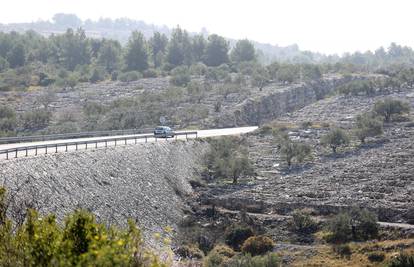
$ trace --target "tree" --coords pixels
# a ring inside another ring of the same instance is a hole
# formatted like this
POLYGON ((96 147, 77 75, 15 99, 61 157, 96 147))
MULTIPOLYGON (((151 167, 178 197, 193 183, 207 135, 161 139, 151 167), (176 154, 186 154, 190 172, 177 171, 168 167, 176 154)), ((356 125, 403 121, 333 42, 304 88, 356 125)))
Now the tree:
POLYGON ((175 28, 177 29, 173 29, 170 41, 168 45, 167 54, 166 58, 168 63, 175 67, 183 64, 190 65, 192 62, 192 55, 190 39, 186 30, 183 31, 180 27, 175 28))
POLYGON ((124 58, 125 63, 126 67, 126 70, 130 71, 134 70, 141 71, 148 69, 148 59, 147 44, 144 38, 143 34, 137 31, 134 31, 128 41, 124 58))
POLYGON ((111 73, 116 70, 119 69, 120 64, 121 52, 121 46, 119 42, 117 41, 104 41, 103 45, 100 48, 98 54, 98 64, 104 68, 109 73, 111 73))
POLYGON ((20 43, 16 43, 12 48, 7 54, 7 60, 11 68, 14 68, 19 67, 24 65, 26 61, 26 54, 25 47, 20 43))
POLYGON ((238 63, 248 61, 255 61, 256 59, 256 55, 254 46, 249 40, 245 39, 243 40, 239 40, 231 51, 230 56, 230 58, 233 62, 238 63))
POLYGON ((259 91, 262 91, 263 87, 267 85, 265 84, 268 84, 270 79, 270 76, 266 68, 259 66, 253 71, 252 78, 252 86, 255 86, 259 88, 259 91))
POLYGON ((206 41, 203 35, 195 35, 192 39, 191 43, 192 49, 192 55, 194 62, 201 62, 203 58, 203 56, 205 52, 206 45, 206 41))
POLYGON ((152 62, 155 68, 157 68, 161 66, 162 62, 162 58, 166 52, 166 48, 168 44, 168 39, 166 35, 159 32, 154 32, 153 36, 149 39, 149 46, 150 46, 152 62))
POLYGON ((356 126, 355 133, 361 142, 361 143, 365 143, 365 139, 368 137, 372 137, 377 136, 382 134, 383 130, 382 128, 383 126, 382 122, 376 118, 371 115, 373 114, 367 113, 369 114, 358 115, 356 121, 356 126))
POLYGON ((290 140, 290 139, 287 135, 283 135, 285 136, 279 138, 280 153, 281 153, 283 158, 285 159, 287 163, 289 168, 290 168, 293 160, 295 160, 300 163, 304 161, 311 153, 311 149, 309 145, 305 144, 295 141, 290 140))
POLYGON ((328 146, 332 149, 333 153, 336 153, 338 147, 348 145, 350 141, 347 133, 343 130, 339 128, 334 128, 336 129, 331 129, 329 133, 322 137, 322 143, 328 146))
POLYGON ((9 68, 9 64, 7 60, 1 56, 0 57, 0 72, 1 72, 9 68))
POLYGON ((213 34, 208 37, 208 41, 206 46, 204 58, 204 63, 208 66, 218 66, 229 61, 228 58, 228 42, 222 37, 215 34, 213 34))
POLYGON ((409 104, 395 99, 388 98, 384 100, 376 102, 374 106, 373 111, 378 115, 383 117, 385 122, 390 122, 392 118, 393 115, 408 113, 410 110, 409 104))

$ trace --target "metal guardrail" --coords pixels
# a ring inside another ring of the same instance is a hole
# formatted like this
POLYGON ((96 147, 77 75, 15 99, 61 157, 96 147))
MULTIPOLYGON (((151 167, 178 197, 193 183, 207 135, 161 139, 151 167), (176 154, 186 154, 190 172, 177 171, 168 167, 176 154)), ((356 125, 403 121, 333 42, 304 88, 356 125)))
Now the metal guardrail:
POLYGON ((105 136, 118 135, 139 134, 146 133, 153 131, 153 128, 149 128, 145 129, 138 129, 116 130, 103 131, 85 132, 73 133, 59 134, 41 135, 29 136, 7 137, 0 138, 0 144, 13 143, 26 142, 41 141, 54 140, 74 138, 91 137, 105 136))
MULTIPOLYGON (((40 152, 44 152, 45 155, 51 152, 58 153, 58 148, 64 148, 64 152, 68 152, 68 147, 74 147, 76 151, 83 148, 86 150, 88 149, 88 145, 94 145, 97 149, 99 144, 105 143, 105 149, 112 142, 116 147, 120 142, 127 146, 129 140, 134 140, 134 144, 137 144, 137 140, 141 139, 145 139, 145 143, 147 143, 149 139, 153 139, 156 141, 161 138, 151 134, 147 134, 145 135, 133 136, 101 139, 84 141, 66 142, 51 144, 37 145, 25 146, 14 148, 0 150, 0 155, 6 155, 6 160, 11 159, 9 157, 18 158, 20 152, 24 152, 24 156, 28 156, 30 151, 34 151, 34 155, 37 156, 40 152)), ((185 136, 186 140, 188 140, 189 136, 194 135, 196 139, 198 136, 198 131, 187 131, 185 132, 176 132, 174 135, 176 140, 178 136, 185 136)), ((164 139, 168 141, 168 137, 164 139)))

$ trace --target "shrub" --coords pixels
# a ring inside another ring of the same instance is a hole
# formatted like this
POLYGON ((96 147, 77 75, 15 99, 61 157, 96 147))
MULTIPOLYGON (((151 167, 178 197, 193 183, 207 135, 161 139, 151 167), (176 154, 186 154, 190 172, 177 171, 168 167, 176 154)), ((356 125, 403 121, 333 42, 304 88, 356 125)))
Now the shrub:
POLYGON ((180 246, 176 251, 176 254, 183 258, 194 259, 200 259, 204 257, 204 254, 197 246, 193 245, 182 245, 184 246, 180 246))
POLYGON ((6 106, 0 106, 0 137, 2 134, 2 132, 6 134, 10 132, 14 131, 17 126, 17 122, 16 115, 15 111, 10 107, 6 106))
POLYGON ((156 78, 158 75, 157 71, 154 69, 146 69, 148 70, 144 70, 143 73, 143 77, 146 78, 156 78))
POLYGON ((301 210, 295 210, 292 215, 292 225, 293 229, 296 233, 306 235, 311 234, 317 231, 318 227, 318 225, 316 221, 311 218, 310 214, 305 211, 301 210))
POLYGON ((241 246, 244 242, 245 240, 254 235, 253 231, 250 227, 237 225, 238 226, 233 226, 226 229, 225 236, 225 241, 227 245, 231 246, 234 250, 239 250, 241 246))
POLYGON ((209 140, 211 147, 210 151, 206 155, 205 165, 210 177, 217 178, 233 178, 233 183, 237 183, 239 178, 243 176, 253 175, 253 168, 251 162, 248 157, 245 147, 241 144, 241 140, 237 138, 231 137, 221 137, 223 138, 213 139, 209 140))
POLYGON ((377 219, 375 215, 367 210, 363 209, 355 209, 350 212, 339 214, 332 219, 329 224, 330 231, 332 233, 328 241, 338 243, 344 243, 350 241, 363 241, 375 238, 378 236, 379 227, 378 229, 377 219))
POLYGON ((375 94, 375 90, 374 85, 371 81, 367 80, 353 80, 339 87, 338 87, 337 91, 342 94, 347 95, 358 95, 363 94, 369 96, 375 94))
POLYGON ((142 78, 142 74, 137 71, 132 71, 128 72, 122 73, 118 75, 118 79, 123 82, 127 82, 136 81, 142 78))
POLYGON ((222 264, 223 267, 279 267, 280 265, 280 261, 278 256, 274 253, 268 253, 268 254, 260 256, 261 255, 257 256, 252 257, 252 256, 248 254, 246 255, 242 254, 234 257, 230 259, 222 264))
POLYGON ((349 245, 347 244, 342 244, 338 245, 334 245, 333 247, 333 251, 338 254, 342 257, 346 257, 348 258, 352 255, 352 251, 349 245))
POLYGON ((408 113, 410 109, 409 104, 395 99, 388 98, 384 100, 376 102, 374 106, 373 111, 378 115, 383 117, 385 122, 389 122, 392 120, 392 116, 399 114, 408 113))
POLYGON ((105 78, 105 71, 103 69, 99 68, 94 68, 90 77, 89 80, 91 83, 95 83, 101 81, 103 81, 105 78))
POLYGON ((328 146, 332 149, 333 153, 336 153, 338 147, 348 145, 350 141, 349 138, 348 134, 343 130, 339 128, 334 128, 336 129, 331 129, 329 133, 322 137, 322 143, 328 146))
POLYGON ((52 115, 51 112, 50 112, 45 109, 39 109, 28 112, 25 112, 22 117, 23 125, 24 130, 28 130, 33 131, 42 129, 47 127, 48 126, 52 115))
POLYGON ((216 245, 211 252, 214 253, 218 253, 220 255, 230 258, 234 256, 235 254, 234 250, 231 248, 225 245, 216 245))
POLYGON ((229 259, 235 255, 235 252, 230 248, 226 246, 220 245, 218 245, 212 250, 204 260, 203 262, 203 266, 206 267, 214 267, 223 266, 229 259))
POLYGON ((290 167, 292 163, 293 159, 300 163, 304 161, 306 158, 310 156, 311 152, 311 148, 309 145, 301 143, 296 141, 290 140, 290 138, 286 135, 281 136, 283 137, 278 138, 279 142, 280 150, 280 154, 281 152, 282 156, 288 165, 288 167, 290 167))
POLYGON ((274 242, 269 237, 263 236, 252 236, 247 239, 243 244, 241 249, 243 253, 248 253, 253 256, 260 255, 262 255, 270 251, 274 248, 274 242))
POLYGON ((414 254, 409 255, 409 254, 404 253, 400 253, 399 255, 392 259, 388 265, 388 267, 413 267, 414 265, 414 254))
POLYGON ((380 262, 384 261, 385 257, 385 254, 382 252, 372 252, 374 253, 370 253, 367 258, 371 262, 380 262))
POLYGON ((363 114, 365 115, 361 115, 357 116, 355 133, 359 140, 363 143, 364 143, 366 138, 369 137, 373 137, 382 134, 383 130, 382 128, 383 126, 381 121, 373 117, 372 114, 363 114))
POLYGON ((189 72, 188 67, 184 66, 180 66, 175 68, 171 71, 171 74, 170 83, 177 86, 183 86, 181 87, 187 86, 187 84, 191 81, 191 77, 189 72))

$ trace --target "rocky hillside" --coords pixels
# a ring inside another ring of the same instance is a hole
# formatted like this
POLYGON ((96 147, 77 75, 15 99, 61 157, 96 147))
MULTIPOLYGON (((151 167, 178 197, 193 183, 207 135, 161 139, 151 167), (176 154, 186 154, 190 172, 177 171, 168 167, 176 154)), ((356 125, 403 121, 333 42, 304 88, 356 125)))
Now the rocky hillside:
POLYGON ((191 180, 196 180, 201 156, 207 148, 206 143, 189 141, 189 142, 176 141, 165 143, 152 143, 106 149, 102 149, 72 153, 49 155, 0 162, 0 184, 8 188, 10 199, 10 215, 19 221, 26 207, 38 208, 42 214, 53 212, 60 218, 77 208, 82 208, 92 211, 101 221, 123 225, 129 217, 136 220, 148 237, 152 237, 152 233, 163 232, 164 227, 169 226, 175 228, 180 221, 186 208, 183 198, 192 193, 191 180))

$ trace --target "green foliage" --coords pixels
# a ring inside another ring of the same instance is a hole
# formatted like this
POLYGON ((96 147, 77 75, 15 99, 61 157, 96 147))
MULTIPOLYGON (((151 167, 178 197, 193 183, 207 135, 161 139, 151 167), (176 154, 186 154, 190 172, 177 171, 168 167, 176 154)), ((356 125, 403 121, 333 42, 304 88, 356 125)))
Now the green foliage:
POLYGON ((338 87, 337 90, 340 93, 346 95, 352 95, 356 96, 361 94, 365 95, 370 96, 375 94, 375 87, 374 83, 369 80, 354 80, 338 87))
POLYGON ((25 112, 22 117, 22 121, 23 127, 26 130, 34 131, 39 130, 45 128, 49 125, 50 120, 52 116, 51 112, 45 109, 39 109, 28 112, 25 112))
POLYGON ((247 239, 243 244, 241 248, 242 252, 252 255, 252 256, 261 255, 265 254, 273 249, 275 245, 273 241, 269 237, 263 236, 252 236, 247 239))
POLYGON ((142 71, 148 68, 148 52, 147 43, 142 33, 136 31, 132 32, 132 33, 127 45, 124 59, 126 66, 126 71, 142 71))
POLYGON ((119 42, 110 40, 112 41, 104 41, 99 50, 97 61, 99 65, 103 67, 108 73, 111 73, 116 70, 119 69, 121 62, 121 58, 122 48, 119 42))
POLYGON ((97 223, 94 216, 86 211, 78 210, 67 216, 63 226, 57 225, 55 215, 49 215, 41 218, 35 210, 29 210, 25 222, 14 227, 11 221, 5 217, 4 209, 5 205, 5 190, 1 187, 0 195, 0 266, 117 266, 146 266, 156 267, 167 266, 159 262, 157 257, 143 247, 143 243, 140 232, 132 221, 128 221, 128 229, 118 229, 112 226, 108 228, 103 224, 97 223))
POLYGON ((230 227, 226 229, 224 236, 226 244, 230 246, 235 250, 239 250, 244 241, 255 234, 253 231, 250 227, 246 226, 236 225, 230 227))
POLYGON ((356 126, 355 133, 356 135, 362 143, 365 143, 365 139, 368 137, 372 137, 380 135, 383 133, 383 123, 372 115, 371 113, 366 113, 368 114, 358 115, 356 119, 356 126))
POLYGON ((210 177, 217 178, 233 178, 233 183, 237 183, 238 179, 242 176, 247 176, 253 174, 253 170, 251 162, 248 158, 247 152, 241 142, 238 138, 228 137, 222 137, 224 138, 212 139, 210 140, 211 150, 206 156, 206 167, 210 174, 210 177))
POLYGON ((175 252, 178 255, 183 258, 192 259, 201 259, 204 257, 204 253, 195 245, 193 244, 191 245, 184 245, 179 247, 175 252))
POLYGON ((0 136, 5 135, 7 135, 11 132, 15 131, 17 124, 16 114, 14 110, 11 107, 7 106, 0 106, 0 136))
POLYGON ((318 225, 316 221, 312 219, 312 218, 309 213, 303 210, 295 210, 292 215, 292 227, 294 231, 295 232, 302 235, 308 235, 313 233, 317 231, 318 229, 318 225))
POLYGON ((248 61, 255 61, 256 59, 256 55, 254 46, 249 40, 245 39, 243 40, 239 40, 231 51, 230 56, 232 62, 238 63, 248 61))
POLYGON ((171 71, 171 74, 170 83, 177 86, 186 86, 191 80, 190 72, 189 71, 188 67, 184 66, 180 66, 175 68, 171 71))
POLYGON ((187 31, 183 30, 179 27, 178 27, 172 31, 170 42, 168 43, 167 50, 166 61, 174 67, 176 67, 184 64, 189 66, 191 63, 191 44, 189 36, 187 31))
POLYGON ((282 156, 288 165, 288 167, 290 167, 292 163, 293 160, 298 161, 296 162, 301 163, 307 158, 311 155, 311 148, 309 145, 296 141, 291 140, 287 135, 280 135, 277 137, 277 141, 280 147, 280 152, 282 156))
POLYGON ((7 60, 4 58, 0 56, 0 72, 2 72, 9 68, 9 64, 7 60))
POLYGON ((204 62, 207 66, 218 66, 229 61, 228 58, 228 42, 222 37, 215 34, 213 34, 208 37, 208 41, 205 49, 204 62))
POLYGON ((281 266, 280 260, 276 253, 269 253, 268 254, 260 256, 260 255, 252 257, 252 256, 248 254, 246 255, 242 254, 234 257, 223 263, 221 266, 226 267, 277 267, 281 266))
POLYGON ((350 241, 356 241, 367 240, 372 239, 377 237, 379 229, 376 216, 372 213, 364 209, 355 209, 350 212, 346 213, 341 213, 336 216, 330 221, 329 226, 332 235, 328 238, 330 242, 339 243, 344 243, 350 241))
POLYGON ((162 34, 158 32, 154 32, 153 36, 150 38, 148 43, 150 48, 152 62, 154 67, 157 68, 161 66, 163 62, 165 53, 166 53, 166 48, 168 43, 168 39, 165 34, 162 34))
POLYGON ((399 255, 392 259, 388 265, 388 267, 413 267, 414 265, 414 254, 409 254, 411 255, 404 253, 400 253, 399 255))
POLYGON ((95 83, 101 81, 103 81, 105 78, 105 71, 103 69, 99 68, 94 68, 90 77, 89 80, 91 83, 95 83))
POLYGON ((142 78, 142 74, 140 72, 134 71, 128 71, 130 72, 125 72, 118 75, 118 79, 123 82, 127 82, 136 81, 142 78))
POLYGON ((389 122, 391 121, 393 116, 398 114, 399 115, 410 112, 410 107, 408 103, 395 99, 388 98, 384 100, 376 102, 374 106, 373 111, 375 113, 379 116, 383 117, 385 122, 389 122))
POLYGON ((382 252, 373 252, 369 254, 368 257, 367 257, 370 262, 381 262, 385 260, 385 254, 382 252))
POLYGON ((204 258, 203 265, 205 267, 215 267, 224 266, 224 265, 229 259, 235 255, 235 252, 230 248, 226 246, 220 245, 217 246, 212 249, 208 255, 208 256, 204 258))
POLYGON ((350 140, 348 134, 343 130, 339 128, 335 128, 330 130, 327 134, 322 137, 321 141, 324 145, 328 146, 332 149, 333 153, 336 153, 338 147, 345 146, 349 144, 350 140))

